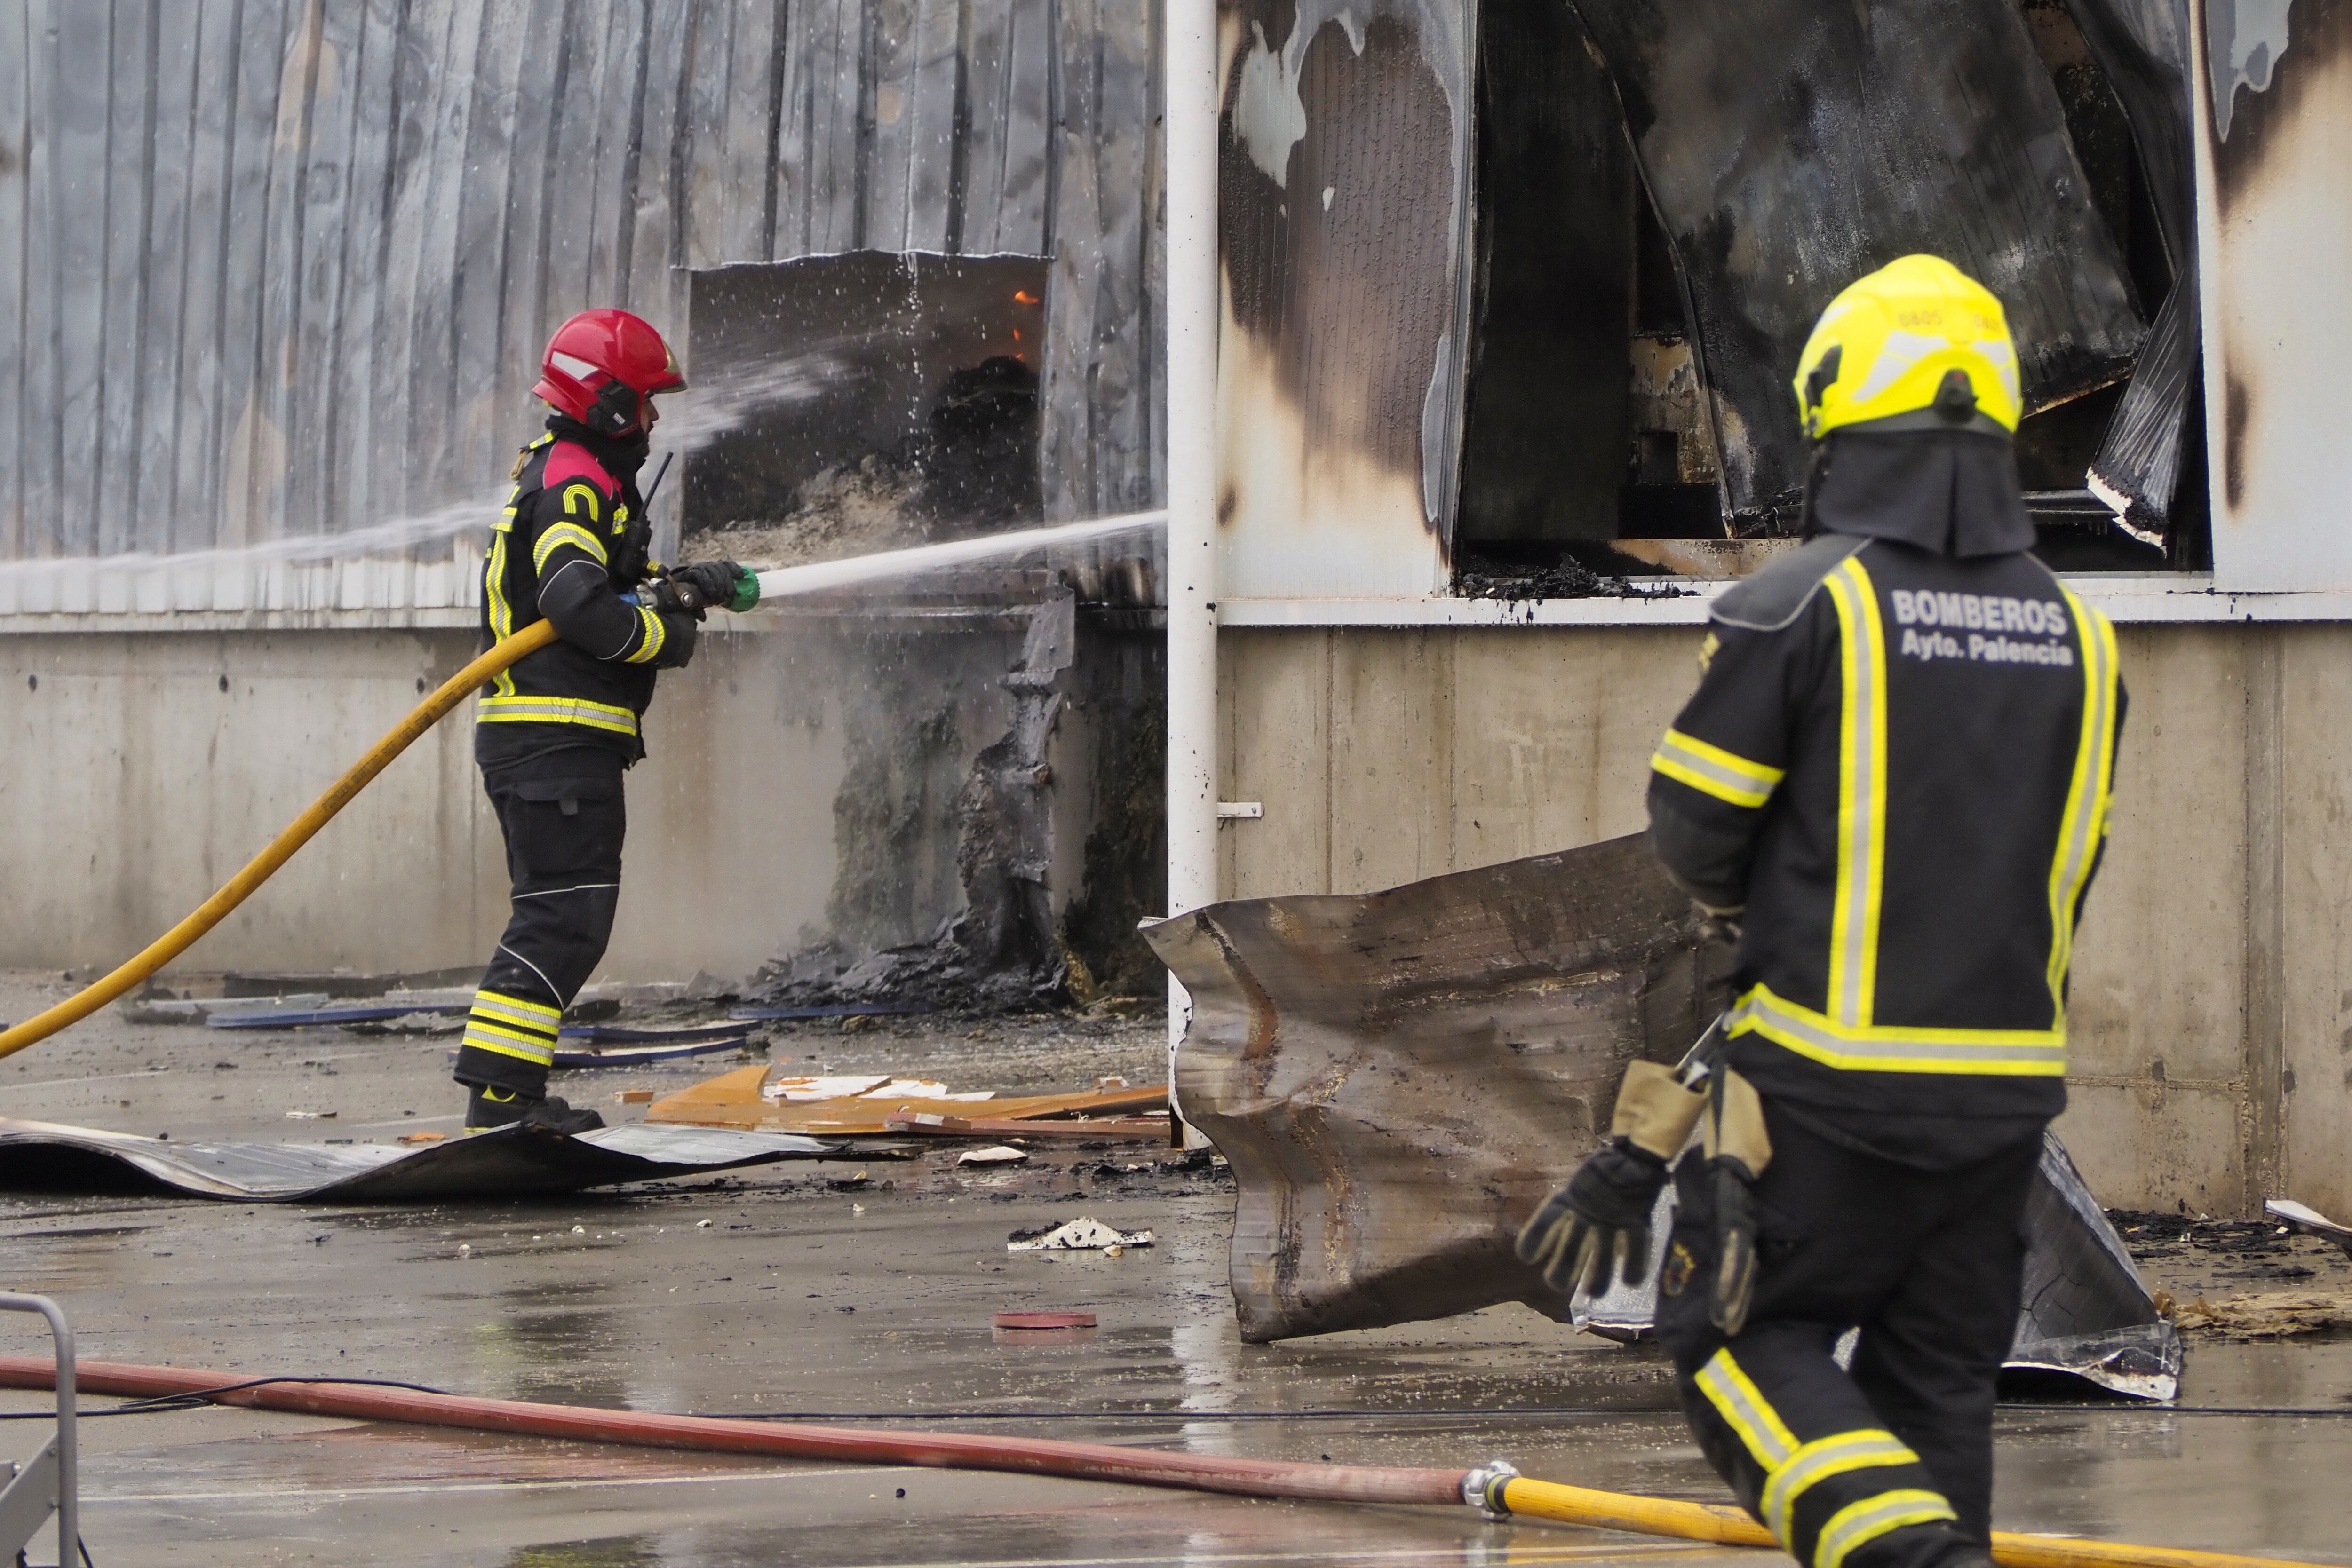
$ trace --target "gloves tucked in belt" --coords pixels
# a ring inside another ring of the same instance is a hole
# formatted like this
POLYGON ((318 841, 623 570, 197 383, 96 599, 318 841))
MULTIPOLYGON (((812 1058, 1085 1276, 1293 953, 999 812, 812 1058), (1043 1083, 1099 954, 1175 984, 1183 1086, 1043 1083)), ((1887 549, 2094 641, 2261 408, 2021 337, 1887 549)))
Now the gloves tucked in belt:
POLYGON ((1638 1284, 1647 1265, 1651 1216, 1666 1179, 1668 1162, 1679 1152, 1706 1103, 1704 1096, 1681 1087, 1669 1067, 1638 1061, 1628 1067, 1612 1117, 1611 1143, 1587 1159, 1569 1183, 1550 1197, 1517 1236, 1518 1259, 1538 1268, 1550 1286, 1567 1292, 1580 1285, 1589 1295, 1605 1291, 1612 1265, 1628 1285, 1638 1284))
POLYGON ((1737 1073, 1724 1069, 1712 1075, 1702 1127, 1715 1221, 1715 1275, 1710 1283, 1709 1321, 1727 1336, 1737 1335, 1744 1325, 1753 1297, 1757 1269, 1757 1223, 1751 1186, 1772 1157, 1759 1098, 1752 1085, 1737 1073))
POLYGON ((760 591, 758 574, 732 561, 698 563, 670 570, 653 588, 654 605, 659 612, 688 613, 699 622, 708 609, 715 607, 738 612, 748 610, 757 603, 760 591))

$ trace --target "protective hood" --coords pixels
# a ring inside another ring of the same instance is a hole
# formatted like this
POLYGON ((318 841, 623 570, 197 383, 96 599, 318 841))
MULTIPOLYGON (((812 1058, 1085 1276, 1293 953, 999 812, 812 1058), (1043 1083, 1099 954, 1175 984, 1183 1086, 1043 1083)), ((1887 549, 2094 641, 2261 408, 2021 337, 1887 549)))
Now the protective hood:
POLYGON ((2007 438, 1965 430, 1891 433, 1847 430, 1826 438, 1811 497, 1811 531, 1888 539, 1962 559, 2021 552, 2035 544, 2034 528, 2025 509, 2013 450, 2007 438))
POLYGON ((587 449, 616 481, 630 485, 646 460, 649 450, 649 434, 642 430, 622 437, 604 436, 561 413, 549 414, 545 427, 561 440, 572 442, 587 449))

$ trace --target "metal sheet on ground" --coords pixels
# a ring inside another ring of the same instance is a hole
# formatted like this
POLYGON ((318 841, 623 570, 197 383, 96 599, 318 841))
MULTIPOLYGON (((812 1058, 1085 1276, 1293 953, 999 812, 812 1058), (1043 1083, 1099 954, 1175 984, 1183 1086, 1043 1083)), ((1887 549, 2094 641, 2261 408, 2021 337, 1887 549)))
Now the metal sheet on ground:
POLYGON ((176 1142, 51 1124, 0 1118, 0 1192, 109 1192, 156 1190, 244 1202, 396 1202, 558 1193, 796 1159, 867 1157, 873 1151, 807 1137, 712 1128, 625 1125, 570 1136, 517 1126, 415 1149, 382 1145, 289 1145, 176 1142))

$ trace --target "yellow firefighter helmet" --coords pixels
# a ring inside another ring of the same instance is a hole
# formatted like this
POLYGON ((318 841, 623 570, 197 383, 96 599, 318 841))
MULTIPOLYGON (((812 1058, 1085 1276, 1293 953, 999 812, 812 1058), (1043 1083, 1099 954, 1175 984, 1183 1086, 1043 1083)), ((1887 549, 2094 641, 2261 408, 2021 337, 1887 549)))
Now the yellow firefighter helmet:
POLYGON ((1803 350, 1794 384, 1801 419, 1808 436, 1818 441, 1836 429, 1865 425, 1889 430, 1968 427, 2014 433, 2022 411, 2018 362, 2001 305, 1992 294, 1939 256, 1906 256, 1848 286, 1822 313, 1803 350))

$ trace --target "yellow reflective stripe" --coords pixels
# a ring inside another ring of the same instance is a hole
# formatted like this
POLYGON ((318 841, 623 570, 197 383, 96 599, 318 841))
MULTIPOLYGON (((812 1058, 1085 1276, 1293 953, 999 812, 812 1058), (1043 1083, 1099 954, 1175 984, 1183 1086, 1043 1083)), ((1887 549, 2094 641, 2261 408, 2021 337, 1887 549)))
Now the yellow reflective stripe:
POLYGON ((1859 559, 1851 556, 1825 579, 1841 625, 1842 689, 1836 877, 1827 992, 1830 1013, 1843 1027, 1867 1027, 1872 1021, 1885 860, 1886 746, 1886 668, 1883 629, 1874 586, 1859 559))
POLYGON ((1651 761, 1654 770, 1731 804, 1749 808, 1763 806, 1784 776, 1784 770, 1752 761, 1669 727, 1651 761))
POLYGON ((629 708, 574 698, 523 695, 484 697, 478 706, 477 722, 529 722, 570 723, 631 735, 638 733, 637 715, 629 708))
POLYGON ((534 548, 533 558, 534 571, 544 572, 549 557, 554 550, 563 545, 569 544, 589 555, 600 564, 608 564, 609 558, 604 544, 587 529, 571 522, 559 522, 543 530, 534 548))
POLYGON ((1907 1489, 1886 1492, 1855 1502, 1833 1515, 1821 1533, 1813 1556, 1814 1568, 1841 1568, 1847 1555, 1894 1530, 1916 1524, 1958 1519, 1947 1500, 1934 1491, 1907 1489))
POLYGON ((478 1023, 470 1023, 461 1038, 461 1045, 542 1065, 552 1065, 553 1050, 551 1045, 494 1031, 478 1023))
POLYGON ((1759 1465, 1770 1472, 1786 1463, 1800 1445, 1769 1402, 1727 1348, 1719 1349, 1696 1375, 1694 1382, 1742 1441, 1759 1465))
POLYGON ((1748 990, 1733 1009, 1726 1031, 1732 1034, 1757 1032, 1799 1054, 1841 1070, 2020 1076, 2063 1076, 2067 1052, 2063 1027, 2044 1030, 2012 1030, 1892 1026, 1863 1028, 1843 1027, 1817 1012, 1780 998, 1760 983, 1748 990))
POLYGON ((565 486, 562 497, 565 517, 582 516, 583 508, 575 504, 575 497, 584 500, 584 514, 592 522, 600 520, 603 497, 592 485, 575 482, 565 486))
POLYGON ((2103 834, 2111 794, 2119 664, 2112 626, 2103 613, 2085 605, 2061 583, 2060 588, 2077 627, 2084 684, 2083 721, 2048 887, 2053 933, 2046 977, 2053 1005, 2053 1019, 2063 1022, 2065 978, 2070 966, 2075 912, 2103 834))
MULTIPOLYGON (((485 590, 488 621, 494 642, 502 641, 513 632, 513 611, 503 591, 503 579, 506 572, 508 533, 500 529, 494 532, 485 567, 485 590)), ((515 690, 510 666, 496 675, 491 690, 498 695, 512 695, 515 690)))
POLYGON ((1885 1429, 1858 1429, 1805 1443, 1769 1477, 1760 1495, 1759 1510, 1768 1529, 1784 1544, 1792 1539, 1792 1512, 1798 1499, 1814 1484, 1835 1476, 1867 1468, 1920 1463, 1918 1455, 1885 1429))
POLYGON ((638 606, 643 632, 639 647, 626 657, 625 663, 646 664, 657 657, 666 644, 667 630, 661 617, 649 607, 638 606))

